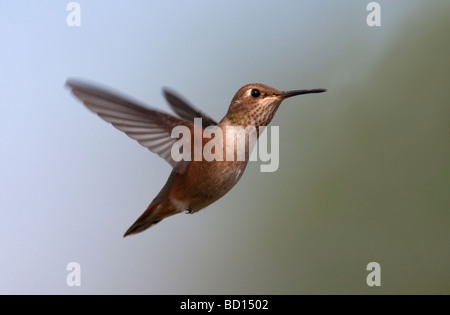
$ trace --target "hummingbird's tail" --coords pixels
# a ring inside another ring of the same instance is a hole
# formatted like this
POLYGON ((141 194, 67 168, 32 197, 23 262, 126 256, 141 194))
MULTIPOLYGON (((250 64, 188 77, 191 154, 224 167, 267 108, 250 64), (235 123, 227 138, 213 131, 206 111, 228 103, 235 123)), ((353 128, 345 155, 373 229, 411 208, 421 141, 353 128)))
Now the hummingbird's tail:
POLYGON ((133 234, 139 233, 145 230, 159 222, 165 218, 179 212, 175 208, 170 201, 168 197, 171 186, 173 181, 178 174, 173 170, 167 182, 163 188, 143 213, 132 225, 125 233, 123 237, 133 234))
POLYGON ((156 213, 160 212, 156 210, 161 206, 161 203, 156 203, 152 202, 144 212, 133 224, 125 233, 122 237, 125 237, 129 235, 139 233, 145 230, 155 224, 161 221, 161 220, 166 216, 162 217, 156 213))

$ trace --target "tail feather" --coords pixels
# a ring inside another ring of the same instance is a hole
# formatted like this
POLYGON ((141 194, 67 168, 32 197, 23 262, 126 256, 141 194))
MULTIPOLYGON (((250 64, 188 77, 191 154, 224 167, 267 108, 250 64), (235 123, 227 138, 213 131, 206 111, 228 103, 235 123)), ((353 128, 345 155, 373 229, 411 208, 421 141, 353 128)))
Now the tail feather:
POLYGON ((143 213, 124 234, 123 237, 133 234, 139 233, 147 229, 167 217, 177 213, 176 210, 170 201, 168 197, 173 181, 177 175, 176 171, 172 171, 164 187, 147 208, 143 213))
POLYGON ((152 217, 156 216, 154 214, 156 209, 159 204, 160 203, 156 204, 151 204, 144 212, 130 227, 125 233, 122 237, 125 237, 129 235, 139 233, 143 231, 162 220, 161 218, 156 219, 152 219, 152 217))

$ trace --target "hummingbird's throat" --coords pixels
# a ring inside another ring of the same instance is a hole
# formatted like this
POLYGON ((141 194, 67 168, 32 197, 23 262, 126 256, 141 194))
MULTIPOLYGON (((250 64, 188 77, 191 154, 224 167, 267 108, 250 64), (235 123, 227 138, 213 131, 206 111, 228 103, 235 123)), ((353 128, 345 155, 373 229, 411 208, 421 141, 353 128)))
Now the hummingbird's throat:
POLYGON ((242 122, 242 116, 236 113, 231 113, 228 118, 229 118, 230 122, 234 125, 236 125, 240 123, 241 120, 242 122))
POLYGON ((221 122, 227 124, 237 126, 239 125, 244 127, 253 126, 257 127, 261 126, 265 126, 269 125, 280 105, 279 98, 276 96, 268 96, 258 101, 259 102, 246 107, 241 105, 242 107, 235 109, 230 110, 225 117, 221 122))

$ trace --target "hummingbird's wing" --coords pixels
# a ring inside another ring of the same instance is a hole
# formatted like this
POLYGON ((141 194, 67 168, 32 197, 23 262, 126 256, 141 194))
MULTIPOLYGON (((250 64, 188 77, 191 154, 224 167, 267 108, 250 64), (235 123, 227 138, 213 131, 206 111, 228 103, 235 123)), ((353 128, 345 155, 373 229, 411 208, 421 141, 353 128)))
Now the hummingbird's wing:
POLYGON ((184 160, 178 161, 173 160, 171 154, 171 147, 180 139, 171 137, 172 129, 177 126, 183 125, 189 127, 193 126, 191 122, 156 110, 147 108, 133 101, 101 88, 75 80, 68 79, 66 84, 74 95, 83 102, 86 107, 106 121, 110 123, 116 128, 122 131, 148 149, 157 154, 168 162, 174 169, 178 173, 182 174, 186 172, 189 162, 184 160))
POLYGON ((188 102, 184 100, 174 92, 164 87, 163 92, 164 96, 175 113, 179 115, 180 117, 192 122, 193 123, 195 118, 202 118, 202 127, 205 128, 209 126, 219 124, 215 120, 204 113, 198 110, 193 106, 188 103, 188 102))

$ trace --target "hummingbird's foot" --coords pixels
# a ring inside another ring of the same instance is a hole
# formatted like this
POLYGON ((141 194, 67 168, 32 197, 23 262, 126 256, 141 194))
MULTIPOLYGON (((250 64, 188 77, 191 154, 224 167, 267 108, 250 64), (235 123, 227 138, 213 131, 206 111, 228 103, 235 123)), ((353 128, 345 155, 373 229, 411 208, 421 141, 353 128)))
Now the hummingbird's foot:
POLYGON ((186 214, 193 214, 194 212, 192 208, 187 208, 186 210, 186 214))

